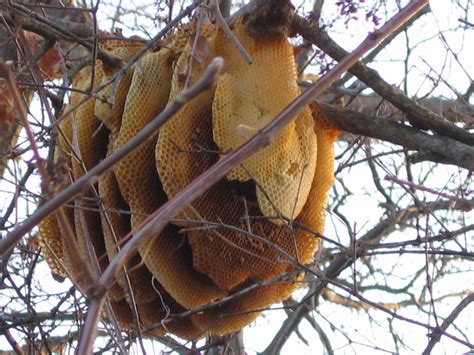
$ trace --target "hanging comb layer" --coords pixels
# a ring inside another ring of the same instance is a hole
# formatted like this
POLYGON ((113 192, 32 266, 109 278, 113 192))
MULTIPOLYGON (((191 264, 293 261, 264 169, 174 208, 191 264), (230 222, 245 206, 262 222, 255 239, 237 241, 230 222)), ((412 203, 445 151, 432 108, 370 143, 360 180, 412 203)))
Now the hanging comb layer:
MULTIPOLYGON (((234 30, 236 36, 252 57, 253 63, 249 66, 222 32, 216 38, 216 51, 223 54, 226 65, 226 74, 219 80, 213 104, 213 130, 214 138, 220 150, 224 152, 234 150, 250 139, 301 93, 296 82, 296 69, 292 48, 286 39, 267 39, 257 40, 249 36, 242 21, 237 20, 234 30)), ((256 189, 258 202, 263 215, 270 217, 281 215, 288 218, 297 218, 307 199, 313 179, 316 161, 317 145, 310 110, 306 109, 284 128, 273 136, 269 145, 257 152, 228 174, 228 180, 246 181, 254 178, 258 185, 256 189)), ((274 222, 282 221, 274 218, 274 222)))

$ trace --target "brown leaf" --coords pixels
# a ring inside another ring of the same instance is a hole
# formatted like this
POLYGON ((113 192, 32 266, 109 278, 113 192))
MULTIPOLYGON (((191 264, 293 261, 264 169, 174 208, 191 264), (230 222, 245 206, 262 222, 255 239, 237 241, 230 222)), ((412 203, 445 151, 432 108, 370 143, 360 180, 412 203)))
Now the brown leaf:
POLYGON ((6 87, 3 79, 0 79, 0 122, 16 122, 15 118, 13 114, 14 102, 13 97, 10 91, 6 87))
MULTIPOLYGON (((57 79, 62 77, 63 73, 61 62, 60 49, 58 43, 54 43, 56 44, 46 52, 37 62, 38 67, 46 79, 57 79)), ((24 37, 31 52, 34 53, 39 50, 44 43, 44 39, 40 36, 34 33, 28 31, 24 31, 24 37)))

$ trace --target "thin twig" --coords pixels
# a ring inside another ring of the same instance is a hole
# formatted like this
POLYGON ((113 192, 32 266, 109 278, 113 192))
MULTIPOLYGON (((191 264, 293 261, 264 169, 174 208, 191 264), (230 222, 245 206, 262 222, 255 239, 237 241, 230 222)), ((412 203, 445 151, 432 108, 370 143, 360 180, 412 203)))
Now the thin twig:
POLYGON ((423 355, 431 354, 433 348, 439 341, 441 337, 446 331, 447 329, 454 321, 465 308, 472 302, 474 302, 474 293, 472 293, 461 301, 439 327, 429 335, 431 338, 428 344, 423 352, 423 355))
POLYGON ((0 320, 0 329, 2 329, 3 336, 5 337, 12 348, 14 353, 18 355, 23 355, 24 353, 18 343, 13 336, 9 330, 10 329, 6 329, 6 324, 7 323, 2 320, 0 320))
POLYGON ((419 184, 416 184, 406 180, 400 179, 395 176, 389 175, 387 174, 384 178, 384 180, 389 181, 395 182, 395 183, 413 188, 427 192, 447 199, 461 204, 466 203, 466 207, 468 207, 467 204, 467 200, 438 191, 434 190, 431 188, 426 187, 419 184))

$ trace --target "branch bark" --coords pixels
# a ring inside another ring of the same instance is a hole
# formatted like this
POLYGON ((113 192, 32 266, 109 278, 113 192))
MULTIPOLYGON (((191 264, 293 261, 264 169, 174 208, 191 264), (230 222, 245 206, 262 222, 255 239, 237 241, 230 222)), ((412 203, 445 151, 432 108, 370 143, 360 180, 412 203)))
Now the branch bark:
POLYGON ((453 164, 469 170, 474 170, 474 146, 462 143, 452 138, 437 134, 429 134, 412 127, 375 116, 369 116, 347 109, 340 109, 324 103, 319 103, 326 116, 335 127, 341 130, 386 141, 397 144, 412 150, 416 150, 421 153, 430 154, 425 157, 437 162, 441 160, 445 163, 453 164))

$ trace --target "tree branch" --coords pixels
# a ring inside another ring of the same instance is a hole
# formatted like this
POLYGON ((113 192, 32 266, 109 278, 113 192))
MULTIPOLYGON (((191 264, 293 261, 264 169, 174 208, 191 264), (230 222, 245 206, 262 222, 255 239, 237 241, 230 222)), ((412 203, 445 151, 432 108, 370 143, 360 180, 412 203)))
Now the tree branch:
POLYGON ((460 142, 452 138, 437 134, 431 135, 418 129, 412 127, 375 116, 369 116, 347 109, 337 108, 324 103, 319 103, 325 114, 325 115, 336 128, 353 133, 386 141, 397 144, 412 150, 416 150, 423 153, 429 153, 434 156, 426 156, 427 158, 438 159, 443 158, 444 162, 462 167, 469 170, 474 170, 474 147, 460 142))
MULTIPOLYGON (((85 24, 65 20, 58 18, 51 20, 19 4, 14 3, 10 6, 1 5, 0 9, 5 8, 6 11, 2 11, 2 15, 8 25, 16 27, 18 24, 13 19, 8 10, 13 10, 16 16, 21 16, 21 27, 26 30, 33 32, 40 35, 46 39, 53 40, 57 40, 61 39, 75 42, 83 46, 93 52, 95 44, 94 39, 96 35, 91 27, 85 24)), ((101 60, 108 65, 112 67, 117 67, 121 61, 110 56, 104 52, 98 49, 97 54, 97 58, 101 60)))
MULTIPOLYGON (((384 81, 376 71, 358 62, 349 70, 368 86, 381 96, 404 112, 413 126, 426 130, 430 129, 436 132, 442 136, 447 136, 454 139, 469 145, 474 145, 474 135, 463 129, 456 126, 452 123, 424 108, 410 99, 402 92, 384 81)), ((340 62, 350 54, 329 37, 328 33, 319 29, 318 24, 312 23, 308 20, 298 15, 295 15, 292 22, 293 28, 307 40, 319 47, 333 58, 340 62)))
POLYGON ((433 332, 429 335, 431 338, 427 346, 423 352, 423 355, 429 355, 434 347, 439 341, 441 337, 447 329, 454 321, 459 315, 470 303, 474 301, 474 293, 472 293, 469 295, 460 302, 450 314, 436 330, 436 332, 433 332))

